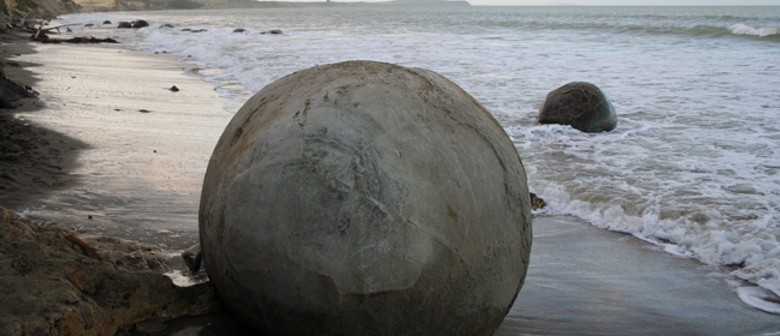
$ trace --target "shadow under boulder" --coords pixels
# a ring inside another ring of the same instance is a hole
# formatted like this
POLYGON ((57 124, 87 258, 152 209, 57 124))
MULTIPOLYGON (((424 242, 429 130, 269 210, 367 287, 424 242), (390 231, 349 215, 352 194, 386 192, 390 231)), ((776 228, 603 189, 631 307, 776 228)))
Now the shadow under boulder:
POLYGON ((581 131, 591 133, 613 130, 617 125, 617 118, 614 108, 605 95, 596 85, 586 82, 572 82, 548 93, 538 117, 539 124, 558 124, 569 125, 581 131))

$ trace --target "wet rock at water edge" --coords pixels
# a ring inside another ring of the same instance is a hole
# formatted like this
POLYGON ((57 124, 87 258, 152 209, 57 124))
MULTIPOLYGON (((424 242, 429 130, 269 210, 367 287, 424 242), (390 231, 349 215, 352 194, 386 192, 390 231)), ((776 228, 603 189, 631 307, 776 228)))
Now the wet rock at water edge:
POLYGON ((540 197, 539 197, 534 193, 530 193, 531 209, 534 210, 542 209, 542 208, 546 207, 547 203, 540 197))
POLYGON ((237 317, 264 333, 298 335, 491 335, 508 311, 525 278, 531 244, 530 200, 524 169, 514 145, 490 113, 462 89, 434 71, 374 62, 353 61, 310 68, 287 76, 267 86, 247 102, 228 125, 215 148, 204 181, 199 218, 203 260, 221 298, 237 317))
POLYGON ((146 27, 150 26, 149 25, 149 23, 147 21, 143 20, 137 20, 132 22, 132 28, 137 28, 135 29, 146 27))
POLYGON ((544 104, 539 113, 538 121, 543 124, 558 124, 569 125, 584 132, 593 132, 612 131, 617 125, 617 118, 614 108, 603 92, 596 85, 585 82, 572 82, 550 92, 546 97, 544 104))
POLYGON ((39 36, 33 40, 43 43, 54 44, 64 43, 83 44, 106 43, 120 43, 112 38, 96 38, 92 36, 87 36, 75 37, 68 39, 57 39, 51 38, 47 35, 43 34, 39 34, 39 36))
POLYGON ((181 256, 185 264, 190 271, 194 273, 199 271, 202 267, 202 254, 200 248, 200 244, 196 244, 182 252, 181 256))

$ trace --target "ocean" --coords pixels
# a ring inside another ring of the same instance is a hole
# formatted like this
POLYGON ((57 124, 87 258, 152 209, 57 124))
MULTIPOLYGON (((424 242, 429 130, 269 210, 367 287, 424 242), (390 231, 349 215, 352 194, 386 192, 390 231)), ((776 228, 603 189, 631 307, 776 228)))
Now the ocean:
POLYGON ((780 7, 520 7, 412 8, 369 6, 239 9, 78 14, 61 18, 57 24, 72 24, 73 34, 109 37, 122 41, 121 48, 177 55, 191 65, 190 71, 210 82, 230 102, 227 110, 235 111, 253 94, 281 76, 312 66, 354 59, 381 61, 430 69, 450 78, 481 102, 500 122, 516 146, 527 169, 530 190, 545 199, 548 205, 537 216, 572 216, 599 228, 630 234, 669 253, 693 259, 731 274, 736 280, 737 292, 744 303, 767 312, 780 313, 780 142, 780 65, 780 7), (618 113, 618 128, 608 133, 585 134, 566 126, 537 124, 536 116, 548 92, 574 80, 592 82, 606 93, 618 113), (150 27, 134 30, 115 30, 117 21, 148 20, 150 27), (263 33, 277 28, 282 34, 263 33))

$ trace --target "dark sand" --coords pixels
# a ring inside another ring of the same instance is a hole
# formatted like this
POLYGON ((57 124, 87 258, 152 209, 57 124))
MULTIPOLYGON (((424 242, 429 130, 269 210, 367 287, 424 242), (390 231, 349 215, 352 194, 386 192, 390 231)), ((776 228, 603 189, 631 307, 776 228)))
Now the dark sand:
MULTIPOLYGON (((231 115, 224 108, 225 101, 207 84, 188 74, 188 67, 167 56, 146 55, 113 49, 69 45, 35 46, 36 54, 20 42, 4 42, 0 49, 0 60, 18 62, 21 66, 4 66, 6 75, 41 92, 40 101, 29 100, 16 110, 0 110, 0 146, 3 150, 0 165, 0 204, 16 211, 103 233, 147 242, 168 244, 172 249, 181 249, 197 241, 197 206, 201 181, 212 148, 231 115), (166 90, 174 84, 182 91, 176 93, 166 90)), ((566 217, 541 217, 534 220, 534 243, 528 276, 518 299, 496 335, 780 335, 780 316, 760 312, 742 304, 723 273, 688 259, 676 258, 632 237, 599 229, 566 217)), ((249 334, 224 314, 170 322, 164 335, 204 335, 249 334)))
MULTIPOLYGON (((73 180, 68 174, 76 167, 76 151, 87 148, 87 144, 52 129, 38 127, 22 116, 42 109, 43 105, 37 100, 32 92, 24 89, 9 80, 2 80, 2 101, 14 107, 0 109, 0 173, 0 206, 12 208, 21 207, 43 197, 72 185, 73 180), (32 98, 21 99, 26 95, 32 98)), ((36 86, 37 81, 27 67, 32 65, 21 61, 12 61, 11 58, 21 58, 34 52, 33 47, 23 42, 27 39, 20 35, 0 34, 0 65, 5 76, 27 86, 36 86)))
POLYGON ((568 217, 536 217, 534 221, 534 238, 531 262, 525 284, 513 308, 496 335, 540 334, 545 335, 780 335, 780 317, 753 309, 743 304, 727 281, 727 275, 693 260, 672 256, 631 236, 602 230, 568 217))

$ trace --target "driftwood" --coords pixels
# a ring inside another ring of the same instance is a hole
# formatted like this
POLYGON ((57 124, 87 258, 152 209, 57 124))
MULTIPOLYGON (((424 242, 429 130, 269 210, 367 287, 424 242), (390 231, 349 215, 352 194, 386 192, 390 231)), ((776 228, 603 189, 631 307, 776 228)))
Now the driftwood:
POLYGON ((104 39, 96 38, 91 36, 87 37, 86 36, 80 37, 75 37, 68 39, 59 39, 51 38, 44 33, 39 32, 32 36, 31 39, 38 42, 45 43, 120 43, 112 38, 102 38, 104 39))
POLYGON ((59 28, 63 28, 69 26, 80 25, 75 23, 73 24, 67 24, 50 27, 44 29, 44 25, 45 24, 41 23, 39 28, 38 28, 34 37, 36 37, 42 34, 49 34, 56 30, 57 33, 61 33, 59 28))
POLYGON ((39 28, 35 29, 35 34, 31 36, 31 40, 43 43, 120 43, 112 38, 105 38, 101 39, 90 36, 75 37, 68 39, 57 39, 49 37, 49 34, 60 34, 60 29, 79 24, 67 24, 44 28, 44 24, 40 24, 39 28))

